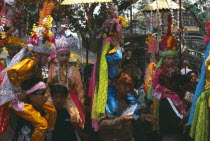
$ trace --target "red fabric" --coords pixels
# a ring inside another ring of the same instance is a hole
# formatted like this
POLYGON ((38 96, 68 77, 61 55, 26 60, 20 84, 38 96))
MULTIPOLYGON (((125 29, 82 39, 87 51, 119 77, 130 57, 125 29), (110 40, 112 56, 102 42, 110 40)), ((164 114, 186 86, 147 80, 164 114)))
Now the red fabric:
POLYGON ((74 92, 70 92, 70 96, 74 102, 79 112, 81 120, 82 120, 83 124, 85 124, 85 115, 82 108, 81 103, 78 97, 74 92))
POLYGON ((8 103, 5 104, 0 106, 0 135, 4 133, 6 130, 8 126, 10 117, 10 113, 8 105, 8 103))

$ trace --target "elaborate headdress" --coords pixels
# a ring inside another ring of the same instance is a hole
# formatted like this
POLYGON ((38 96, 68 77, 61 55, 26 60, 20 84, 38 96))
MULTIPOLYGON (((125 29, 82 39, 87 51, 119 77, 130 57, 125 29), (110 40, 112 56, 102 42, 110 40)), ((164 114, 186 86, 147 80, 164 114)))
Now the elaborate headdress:
POLYGON ((124 38, 122 34, 122 27, 128 27, 127 23, 126 22, 127 19, 121 16, 118 16, 118 12, 117 11, 112 3, 110 3, 109 13, 108 18, 104 23, 104 26, 108 27, 108 36, 110 37, 117 36, 123 39, 124 38))
POLYGON ((160 49, 161 52, 160 53, 161 56, 169 56, 171 55, 176 56, 178 55, 178 51, 179 49, 178 44, 176 40, 172 35, 171 30, 172 18, 170 14, 168 17, 168 26, 167 35, 162 37, 160 49))
POLYGON ((76 47, 78 43, 78 39, 74 37, 69 37, 61 36, 57 38, 56 38, 55 42, 56 46, 55 45, 56 49, 56 54, 61 51, 65 51, 63 50, 67 51, 70 51, 71 48, 76 47))
MULTIPOLYGON (((48 2, 44 2, 43 10, 40 13, 40 18, 42 22, 40 24, 39 22, 39 27, 34 27, 32 35, 29 39, 28 42, 28 47, 33 51, 50 54, 53 51, 55 39, 54 38, 52 35, 51 29, 52 23, 52 18, 50 15, 52 10, 54 6, 54 4, 51 0, 50 2, 46 1, 48 2), (43 19, 41 18, 46 17, 43 19)), ((25 54, 26 50, 26 48, 22 48, 19 53, 16 54, 11 61, 11 62, 4 70, 0 72, 0 81, 2 81, 1 85, 0 86, 1 95, 0 96, 0 105, 2 105, 8 102, 8 101, 12 101, 15 99, 16 99, 18 93, 16 92, 20 91, 20 87, 16 88, 11 86, 11 83, 8 77, 7 73, 8 69, 17 64, 21 61, 25 54)))
POLYGON ((55 47, 55 39, 52 32, 51 32, 53 17, 52 19, 51 15, 50 15, 54 7, 54 4, 51 0, 50 2, 46 1, 45 1, 43 5, 43 9, 40 12, 40 14, 39 25, 37 26, 34 25, 32 34, 28 41, 28 47, 31 48, 32 51, 39 52, 43 53, 50 54, 54 51, 55 47))
POLYGON ((158 51, 158 41, 157 40, 153 38, 153 34, 149 34, 148 36, 148 40, 146 42, 148 45, 148 50, 151 54, 155 56, 155 55, 158 51))

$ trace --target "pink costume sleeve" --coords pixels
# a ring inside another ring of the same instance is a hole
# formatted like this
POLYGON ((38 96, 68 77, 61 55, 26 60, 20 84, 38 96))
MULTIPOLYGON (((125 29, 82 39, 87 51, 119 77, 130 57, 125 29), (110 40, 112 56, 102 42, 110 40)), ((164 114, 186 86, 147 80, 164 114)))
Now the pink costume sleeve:
POLYGON ((165 73, 162 71, 165 71, 161 68, 158 68, 156 71, 154 76, 153 77, 152 82, 153 90, 152 95, 158 100, 160 100, 163 93, 165 92, 166 88, 165 86, 161 85, 160 86, 159 79, 160 74, 161 74, 165 73))
POLYGON ((82 82, 80 73, 78 69, 74 67, 73 70, 73 74, 71 75, 71 79, 74 85, 74 88, 76 91, 79 99, 84 98, 84 97, 83 83, 82 82))

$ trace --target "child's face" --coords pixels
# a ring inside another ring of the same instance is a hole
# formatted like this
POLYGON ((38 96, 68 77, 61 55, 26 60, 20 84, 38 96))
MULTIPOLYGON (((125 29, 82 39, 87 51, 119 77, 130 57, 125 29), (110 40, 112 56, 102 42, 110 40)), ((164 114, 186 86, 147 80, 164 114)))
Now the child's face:
POLYGON ((38 90, 37 89, 36 94, 30 94, 29 97, 31 101, 33 106, 40 107, 41 107, 45 104, 46 100, 45 96, 44 95, 46 91, 45 89, 41 89, 43 90, 38 90))
POLYGON ((61 64, 65 64, 68 63, 68 62, 70 58, 70 52, 68 51, 61 51, 57 54, 57 58, 58 60, 61 64))
POLYGON ((164 65, 168 67, 173 67, 176 63, 176 56, 166 56, 163 61, 164 65))
POLYGON ((64 108, 64 105, 66 100, 66 96, 65 95, 60 93, 57 93, 52 97, 55 108, 58 109, 64 108))
POLYGON ((192 82, 196 82, 198 78, 197 74, 195 73, 191 73, 190 76, 191 76, 191 80, 192 82))

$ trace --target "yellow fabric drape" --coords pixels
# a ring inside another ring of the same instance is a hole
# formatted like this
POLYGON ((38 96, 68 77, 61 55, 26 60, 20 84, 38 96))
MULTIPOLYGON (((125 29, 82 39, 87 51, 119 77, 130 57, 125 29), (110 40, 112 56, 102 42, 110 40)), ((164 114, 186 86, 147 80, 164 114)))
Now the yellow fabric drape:
POLYGON ((196 106, 193 120, 190 132, 190 136, 196 139, 194 140, 196 141, 208 141, 209 129, 209 121, 208 104, 208 100, 210 95, 210 91, 204 91, 198 99, 196 103, 196 106))
POLYGON ((46 102, 44 106, 43 107, 43 108, 46 113, 45 119, 47 120, 48 124, 48 129, 50 130, 54 128, 56 120, 56 110, 54 106, 47 103, 46 102))
POLYGON ((14 110, 15 113, 22 118, 30 122, 34 128, 34 130, 31 137, 31 141, 45 141, 46 133, 49 125, 50 129, 51 128, 54 126, 56 118, 55 119, 56 112, 54 106, 50 105, 46 103, 45 104, 43 107, 47 114, 47 118, 41 116, 40 112, 39 112, 33 108, 34 107, 30 104, 24 103, 24 111, 16 111, 14 110), (49 124, 48 126, 48 122, 49 120, 49 124))
POLYGON ((106 55, 110 47, 110 42, 105 42, 105 45, 101 55, 100 64, 99 78, 99 82, 98 91, 96 95, 95 93, 94 100, 92 111, 92 118, 94 119, 98 119, 99 115, 105 113, 105 107, 107 102, 108 88, 108 66, 106 58, 106 55))

